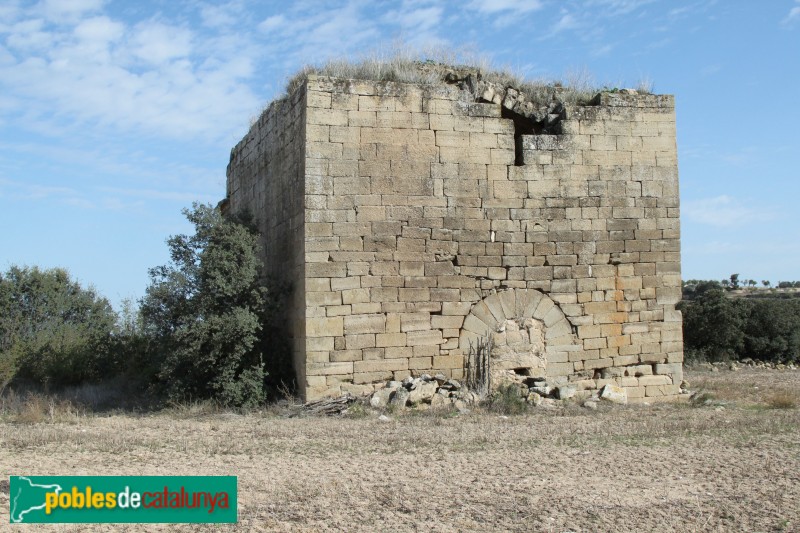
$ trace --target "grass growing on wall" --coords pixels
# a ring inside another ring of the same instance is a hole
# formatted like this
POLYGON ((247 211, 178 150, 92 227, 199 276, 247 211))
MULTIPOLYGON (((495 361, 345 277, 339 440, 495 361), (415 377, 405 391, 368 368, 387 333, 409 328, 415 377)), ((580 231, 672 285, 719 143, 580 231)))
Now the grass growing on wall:
MULTIPOLYGON (((508 68, 495 67, 486 57, 440 49, 425 51, 396 47, 389 51, 372 53, 357 59, 332 59, 318 65, 305 65, 290 78, 286 86, 286 94, 291 94, 304 83, 309 75, 316 75, 347 79, 408 83, 424 86, 433 86, 443 83, 446 73, 456 71, 479 71, 483 79, 505 88, 512 87, 524 93, 530 101, 545 104, 551 101, 555 92, 561 102, 569 104, 586 104, 599 92, 608 87, 616 87, 621 84, 598 84, 587 70, 568 71, 561 79, 548 80, 544 79, 530 80, 508 68)), ((652 85, 649 81, 639 83, 637 88, 642 92, 650 92, 652 85)))

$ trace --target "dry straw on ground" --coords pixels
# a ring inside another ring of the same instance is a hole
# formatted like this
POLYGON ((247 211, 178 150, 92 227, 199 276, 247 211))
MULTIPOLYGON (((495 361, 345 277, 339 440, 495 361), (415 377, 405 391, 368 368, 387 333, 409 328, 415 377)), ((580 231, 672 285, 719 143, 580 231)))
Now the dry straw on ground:
MULTIPOLYGON (((35 421, 6 412, 0 425, 0 463, 4 474, 198 474, 239 476, 239 531, 567 531, 792 531, 800 528, 800 409, 769 409, 772 390, 796 391, 800 385, 800 372, 750 371, 688 374, 692 386, 706 391, 709 399, 700 406, 678 405, 607 407, 592 411, 577 406, 557 411, 535 411, 515 417, 477 411, 466 415, 414 413, 390 415, 391 422, 380 422, 373 412, 354 418, 286 418, 269 413, 231 414, 201 404, 150 415, 87 415, 79 410, 35 421)), ((130 531, 217 530, 215 526, 163 526, 126 527, 130 531)), ((108 526, 68 525, 49 529, 61 531, 113 530, 108 526)), ((7 523, 8 495, 0 486, 0 521, 7 523)))

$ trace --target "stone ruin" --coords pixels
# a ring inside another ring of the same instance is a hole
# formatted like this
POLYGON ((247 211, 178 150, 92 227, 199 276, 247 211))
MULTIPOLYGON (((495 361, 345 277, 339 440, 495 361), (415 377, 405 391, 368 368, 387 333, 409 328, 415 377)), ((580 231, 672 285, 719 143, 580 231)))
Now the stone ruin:
POLYGON ((520 90, 491 83, 475 73, 450 73, 441 84, 432 86, 310 76, 288 97, 273 102, 231 152, 224 207, 234 212, 249 211, 259 224, 268 276, 291 284, 285 327, 292 341, 293 365, 300 395, 309 400, 349 393, 368 394, 385 387, 386 382, 437 375, 439 386, 447 380, 471 380, 482 347, 489 347, 484 380, 494 388, 507 381, 587 397, 610 385, 630 403, 676 399, 681 391, 683 351, 681 313, 674 308, 681 297, 678 176, 673 96, 602 91, 587 105, 565 105, 554 88, 550 102, 537 103, 520 90))

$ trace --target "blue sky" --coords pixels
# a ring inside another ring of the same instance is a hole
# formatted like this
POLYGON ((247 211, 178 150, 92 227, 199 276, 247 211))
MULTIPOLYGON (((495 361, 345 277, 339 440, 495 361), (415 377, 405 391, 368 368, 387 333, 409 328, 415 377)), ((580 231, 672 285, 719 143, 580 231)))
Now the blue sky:
POLYGON ((281 93, 286 79, 302 65, 402 45, 419 48, 444 47, 480 55, 531 78, 562 79, 570 72, 589 71, 599 85, 623 87, 650 80, 656 92, 676 94, 682 210, 683 278, 723 278, 736 271, 745 279, 800 280, 800 103, 800 0, 545 0, 379 1, 361 0, 288 2, 169 0, 48 0, 37 2, 1 1, 0 10, 0 270, 15 264, 65 267, 81 282, 93 285, 116 304, 125 297, 141 298, 148 281, 147 268, 167 262, 166 237, 191 230, 179 211, 195 200, 215 203, 224 196, 226 167, 231 149, 269 101, 281 93))

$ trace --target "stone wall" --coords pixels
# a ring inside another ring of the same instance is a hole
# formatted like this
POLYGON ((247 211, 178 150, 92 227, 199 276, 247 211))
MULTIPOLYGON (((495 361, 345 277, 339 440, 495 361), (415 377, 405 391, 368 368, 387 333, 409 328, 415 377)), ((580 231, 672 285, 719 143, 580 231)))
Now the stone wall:
POLYGON ((236 213, 248 212, 255 218, 262 236, 263 256, 267 274, 272 281, 288 284, 291 288, 284 325, 291 338, 294 370, 299 384, 305 381, 305 278, 304 271, 305 225, 304 198, 306 106, 305 89, 301 88, 289 98, 272 103, 241 141, 232 150, 227 172, 227 208, 236 213))
POLYGON ((346 392, 367 393, 387 380, 432 373, 462 379, 471 345, 491 334, 495 344, 490 364, 495 382, 543 379, 551 386, 572 384, 581 390, 596 390, 609 383, 624 387, 630 401, 671 398, 678 393, 682 377, 681 315, 674 307, 680 298, 679 206, 673 97, 602 93, 594 105, 550 108, 538 117, 553 127, 520 129, 522 96, 491 95, 476 103, 475 91, 451 84, 428 89, 412 85, 310 77, 305 87, 260 120, 235 150, 229 170, 229 194, 233 210, 248 207, 263 221, 267 262, 295 282, 294 316, 305 314, 304 326, 294 325, 299 389, 309 399, 346 392))

